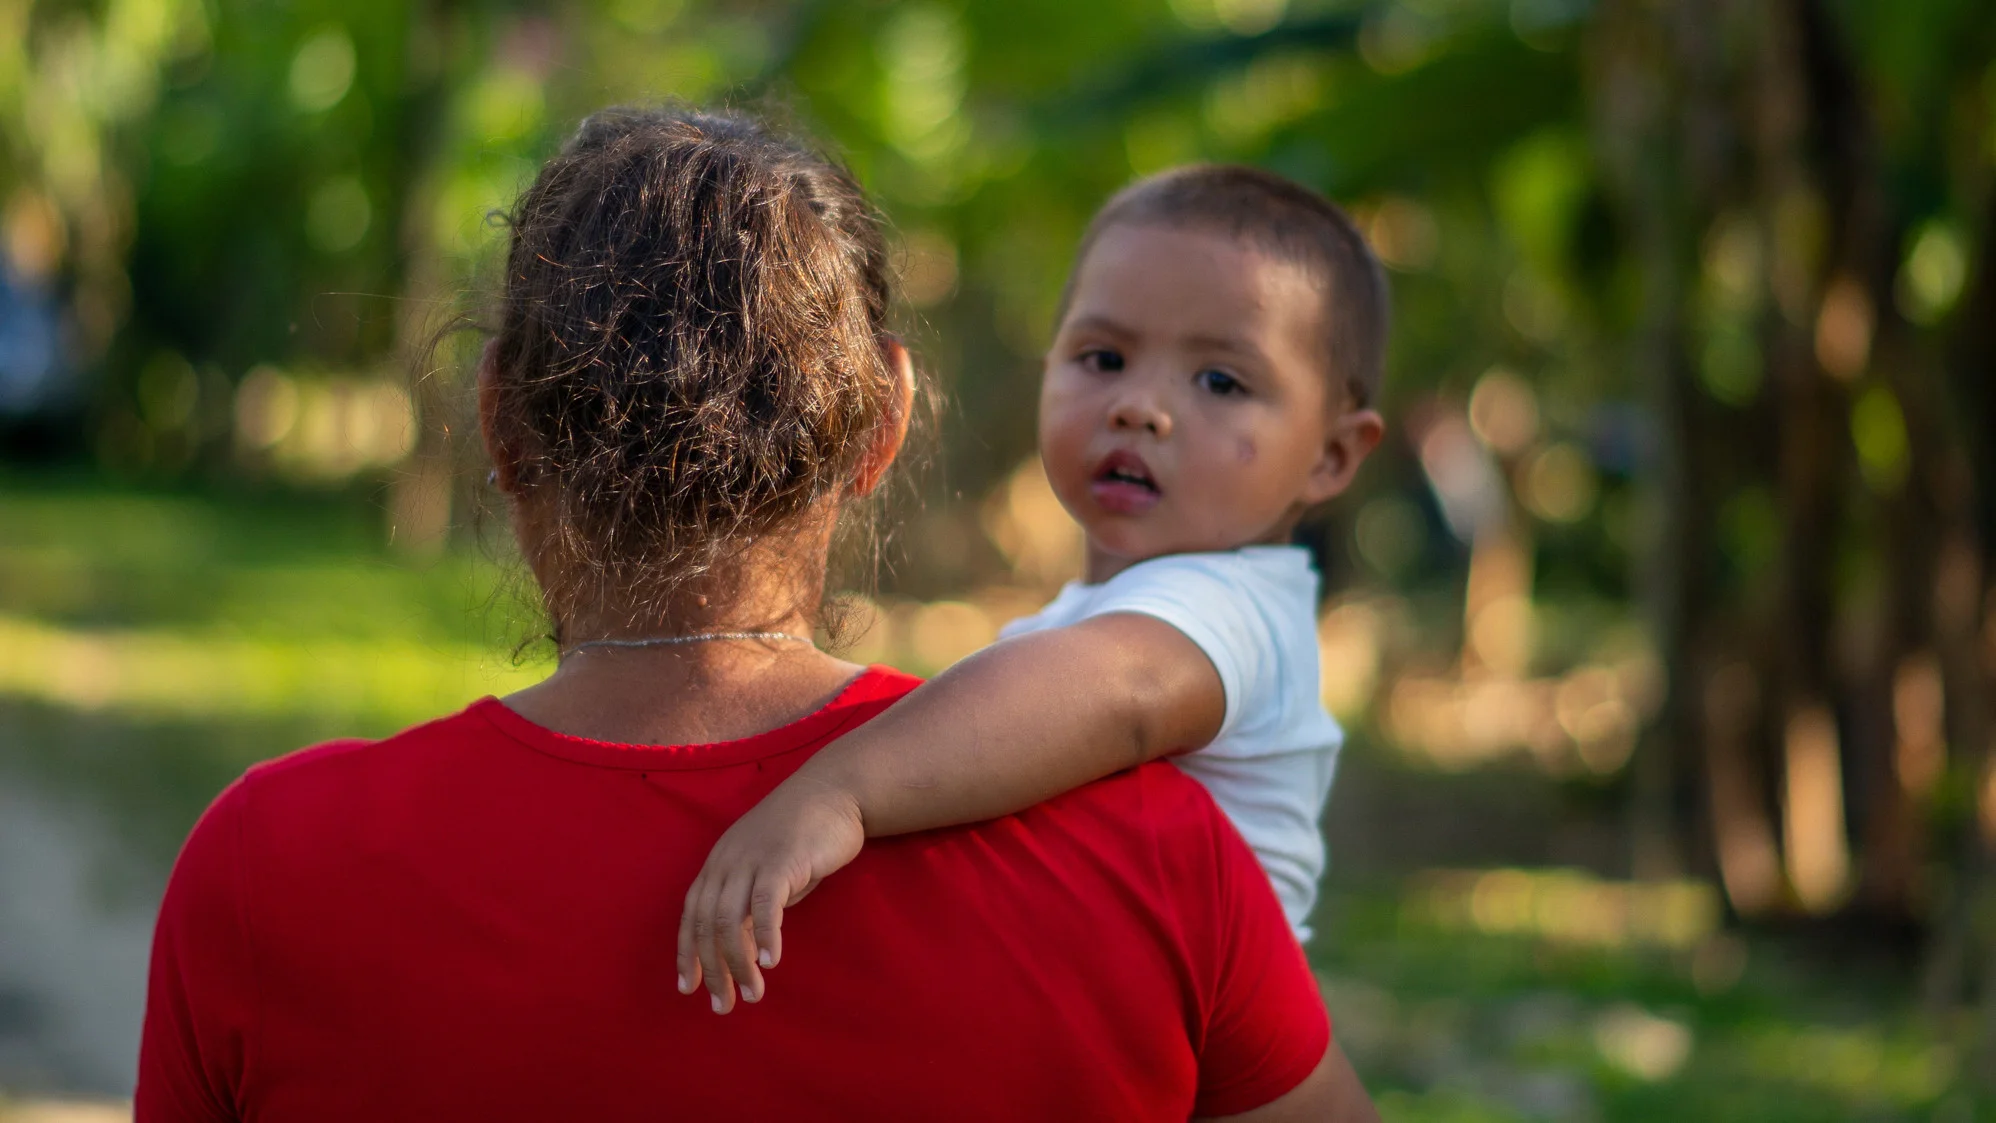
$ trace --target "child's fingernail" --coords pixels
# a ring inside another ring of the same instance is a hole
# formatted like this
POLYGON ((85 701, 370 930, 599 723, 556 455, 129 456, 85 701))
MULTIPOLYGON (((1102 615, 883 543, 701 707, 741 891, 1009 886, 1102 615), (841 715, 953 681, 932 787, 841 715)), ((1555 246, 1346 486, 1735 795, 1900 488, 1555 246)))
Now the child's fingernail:
POLYGON ((759 965, 765 969, 773 967, 774 963, 774 957, 769 949, 765 948, 759 951, 758 958, 759 965))
POLYGON ((711 1004, 714 1013, 719 1014, 724 1013, 722 998, 717 994, 711 996, 711 1004))
POLYGON ((745 1002, 753 1003, 758 1000, 755 993, 748 984, 741 984, 740 989, 741 997, 745 1002))
POLYGON ((681 994, 688 994, 691 992, 691 986, 689 980, 685 974, 680 974, 677 978, 677 987, 681 994))

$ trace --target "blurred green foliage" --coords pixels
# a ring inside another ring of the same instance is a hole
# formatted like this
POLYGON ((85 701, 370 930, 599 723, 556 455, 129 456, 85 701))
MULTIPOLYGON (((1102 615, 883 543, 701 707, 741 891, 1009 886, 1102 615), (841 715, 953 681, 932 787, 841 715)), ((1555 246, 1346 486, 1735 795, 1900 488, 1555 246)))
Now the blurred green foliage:
POLYGON ((979 491, 1031 448, 1030 381, 1074 239, 1095 205, 1133 175, 1194 158, 1266 163, 1360 205, 1396 197, 1404 266, 1397 366, 1406 389, 1468 380, 1505 352, 1529 351, 1490 297, 1526 257, 1540 286, 1557 286, 1591 196, 1578 97, 1577 8, 1433 3, 1380 9, 1242 0, 1107 5, 818 3, 727 5, 629 0, 542 10, 514 5, 206 5, 188 0, 126 0, 106 6, 14 0, 4 10, 10 53, 0 56, 1 186, 25 245, 39 220, 56 222, 40 272, 67 290, 78 364, 98 376, 92 420, 104 460, 140 476, 228 469, 226 386, 258 364, 367 370, 411 361, 440 312, 474 289, 499 230, 485 217, 506 207, 544 153, 588 110, 621 99, 746 100, 828 139, 878 195, 898 233, 927 366, 948 384, 961 418, 944 443, 951 487, 979 491), (195 368, 202 409, 148 407, 142 373, 164 354, 195 368))

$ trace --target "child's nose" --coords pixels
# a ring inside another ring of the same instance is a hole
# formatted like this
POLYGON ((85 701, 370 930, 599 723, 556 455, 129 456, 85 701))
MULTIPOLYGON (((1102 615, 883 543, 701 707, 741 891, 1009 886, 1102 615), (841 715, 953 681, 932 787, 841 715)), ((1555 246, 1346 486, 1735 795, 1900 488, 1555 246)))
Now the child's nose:
POLYGON ((1169 437, 1171 430, 1171 416, 1146 395, 1131 394, 1120 398, 1113 408, 1110 417, 1112 428, 1119 430, 1144 430, 1159 439, 1169 437))

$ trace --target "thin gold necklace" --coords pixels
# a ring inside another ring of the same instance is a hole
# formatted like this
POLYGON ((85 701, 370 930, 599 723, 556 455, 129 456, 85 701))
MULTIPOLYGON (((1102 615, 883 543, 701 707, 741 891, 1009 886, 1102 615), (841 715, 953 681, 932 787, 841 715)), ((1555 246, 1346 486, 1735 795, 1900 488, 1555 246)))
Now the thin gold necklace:
POLYGON ((566 648, 564 653, 572 653, 595 648, 609 648, 626 649, 671 646, 718 640, 756 640, 796 642, 816 646, 811 638, 783 632, 762 631, 700 633, 681 636, 657 637, 634 639, 601 639, 578 642, 566 648))

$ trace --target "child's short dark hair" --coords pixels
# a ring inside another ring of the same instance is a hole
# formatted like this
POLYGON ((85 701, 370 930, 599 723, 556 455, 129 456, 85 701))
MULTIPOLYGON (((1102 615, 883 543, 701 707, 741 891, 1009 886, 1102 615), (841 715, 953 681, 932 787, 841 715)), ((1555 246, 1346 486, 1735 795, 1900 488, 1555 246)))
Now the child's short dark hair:
POLYGON ((1380 264, 1348 215, 1323 195, 1272 172, 1240 165, 1191 165, 1162 172, 1134 183, 1113 196, 1093 218, 1083 238, 1060 310, 1064 319, 1074 279, 1094 242, 1113 225, 1157 225, 1209 230, 1244 241, 1314 273, 1325 286, 1326 353, 1332 377, 1347 388, 1357 406, 1369 404, 1382 379, 1389 318, 1389 289, 1380 264))
POLYGON ((664 107, 607 109, 588 118, 521 196, 510 217, 511 237, 493 354, 496 436, 517 466, 521 488, 547 495, 556 522, 541 549, 557 551, 562 588, 542 589, 558 633, 569 610, 613 591, 661 609, 694 581, 725 577, 730 555, 849 488, 879 433, 898 413, 898 383, 884 353, 891 297, 886 250, 877 215, 851 175, 829 159, 741 114, 664 107))

